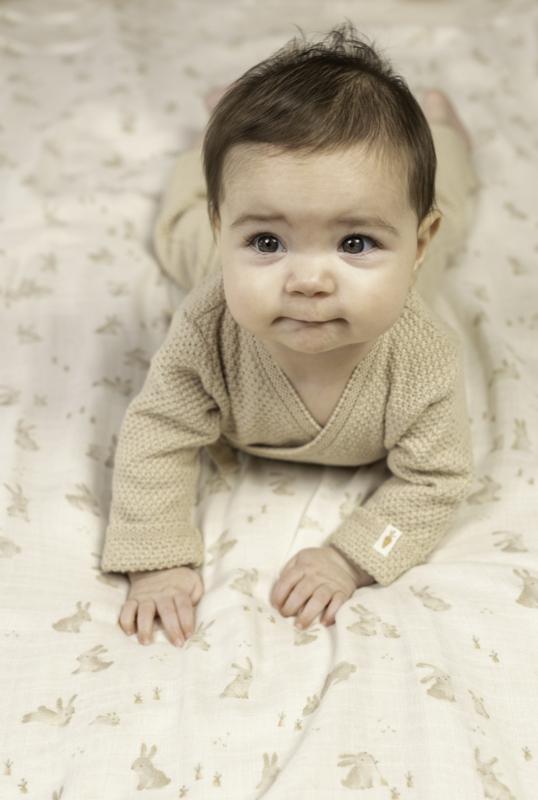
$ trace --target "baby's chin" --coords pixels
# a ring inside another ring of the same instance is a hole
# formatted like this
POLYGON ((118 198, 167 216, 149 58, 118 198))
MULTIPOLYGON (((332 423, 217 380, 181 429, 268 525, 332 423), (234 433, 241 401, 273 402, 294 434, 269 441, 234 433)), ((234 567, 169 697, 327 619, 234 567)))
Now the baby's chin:
POLYGON ((280 351, 286 351, 311 355, 326 353, 344 348, 359 346, 355 341, 349 341, 349 327, 344 319, 333 320, 319 324, 303 324, 295 320, 283 317, 279 317, 266 324, 254 324, 250 321, 236 319, 239 325, 265 344, 276 348, 280 351))
POLYGON ((309 329, 294 335, 266 337, 265 341, 268 341, 282 350, 297 353, 312 355, 340 351, 349 348, 350 343, 342 336, 315 331, 309 329))

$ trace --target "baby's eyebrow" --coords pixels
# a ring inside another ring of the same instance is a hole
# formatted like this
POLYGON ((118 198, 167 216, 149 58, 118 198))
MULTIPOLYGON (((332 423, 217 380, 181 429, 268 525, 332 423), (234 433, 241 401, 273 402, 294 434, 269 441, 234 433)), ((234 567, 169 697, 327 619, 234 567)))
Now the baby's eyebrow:
MULTIPOLYGON (((328 221, 332 224, 349 227, 353 226, 382 229, 396 237, 400 236, 398 230, 390 223, 377 215, 369 216, 339 216, 328 221)), ((291 224, 284 215, 280 214, 245 213, 241 215, 231 224, 231 228, 239 227, 250 222, 275 222, 279 221, 289 225, 291 224)))

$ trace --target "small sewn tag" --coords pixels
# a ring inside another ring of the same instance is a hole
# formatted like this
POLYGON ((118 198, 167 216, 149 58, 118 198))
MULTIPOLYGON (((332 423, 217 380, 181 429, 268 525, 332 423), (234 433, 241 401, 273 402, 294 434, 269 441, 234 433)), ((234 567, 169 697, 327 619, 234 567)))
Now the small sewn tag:
POLYGON ((374 543, 373 548, 379 553, 384 556, 387 556, 394 546, 402 534, 402 532, 394 526, 389 524, 384 530, 376 542, 374 543))

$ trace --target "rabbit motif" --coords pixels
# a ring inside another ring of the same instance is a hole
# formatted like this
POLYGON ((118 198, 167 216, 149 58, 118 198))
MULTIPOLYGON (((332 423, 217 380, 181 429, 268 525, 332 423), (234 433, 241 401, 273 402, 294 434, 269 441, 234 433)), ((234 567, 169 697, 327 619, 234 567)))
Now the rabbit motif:
POLYGON ((493 369, 491 372, 490 378, 488 382, 488 388, 492 387, 494 382, 502 378, 509 378, 520 379, 520 375, 514 362, 509 362, 504 357, 502 360, 502 366, 493 369))
POLYGON ((368 752, 361 752, 357 754, 341 754, 339 757, 338 766, 353 766, 347 775, 341 782, 343 786, 352 789, 368 789, 377 786, 388 786, 387 782, 379 773, 375 759, 368 752))
POLYGON ((303 717, 307 716, 315 711, 319 707, 320 703, 320 699, 317 694, 311 696, 307 696, 307 701, 302 711, 302 715, 303 717))
POLYGON ((504 552, 528 552, 528 548, 524 544, 523 537, 521 533, 505 530, 492 531, 492 536, 498 536, 503 538, 494 543, 494 547, 501 549, 504 552))
POLYGON ((80 672, 96 672, 106 669, 112 665, 114 661, 104 661, 99 657, 108 650, 102 645, 98 644, 91 649, 76 657, 80 665, 70 674, 77 674, 80 672))
POLYGON ((252 680, 252 672, 253 666, 249 657, 246 658, 248 666, 245 668, 235 663, 232 663, 232 667, 238 670, 238 675, 234 678, 232 682, 228 684, 220 695, 220 697, 231 697, 239 699, 249 699, 248 692, 250 684, 252 680))
POLYGON ((28 713, 23 716, 22 721, 24 723, 32 721, 46 722, 48 724, 62 727, 67 725, 70 721, 74 713, 74 701, 77 696, 76 694, 70 698, 66 707, 64 709, 62 698, 58 698, 56 704, 56 712, 43 705, 39 706, 37 711, 28 713))
POLYGON ((146 744, 142 743, 139 757, 132 763, 131 767, 138 775, 139 780, 137 790, 159 788, 164 786, 172 781, 160 770, 156 769, 151 760, 158 750, 154 744, 148 754, 146 744))
POLYGON ((78 610, 71 616, 63 618, 52 624, 52 626, 56 631, 80 633, 80 627, 83 621, 91 621, 91 617, 88 611, 91 602, 87 602, 83 607, 81 602, 79 600, 76 605, 78 610))
POLYGON ((489 719, 490 717, 485 708, 484 703, 484 698, 481 696, 479 696, 469 689, 468 691, 472 698, 474 706, 476 713, 481 715, 489 719))
POLYGON ((258 571, 254 568, 247 570, 239 568, 240 576, 236 578, 230 585, 231 589, 236 590, 253 598, 253 589, 258 579, 258 571))
POLYGON ((270 478, 269 484, 274 494, 291 496, 295 495, 295 491, 290 487, 293 487, 296 481, 294 477, 285 475, 280 472, 270 471, 270 476, 275 476, 270 478))
POLYGON ((16 484, 17 489, 13 489, 8 484, 4 484, 10 494, 11 494, 12 502, 7 508, 8 515, 14 517, 19 517, 28 522, 30 521, 28 513, 28 499, 24 494, 20 484, 16 484))
POLYGON ((98 517, 101 516, 100 506, 98 501, 86 484, 75 484, 78 494, 66 494, 65 497, 68 502, 76 508, 84 511, 88 511, 98 517))
POLYGON ((238 539, 233 539, 225 540, 229 532, 229 529, 225 529, 214 544, 207 548, 207 552, 211 557, 207 562, 208 565, 214 564, 215 562, 224 557, 224 555, 236 545, 238 539))
POLYGON ((515 429, 514 436, 514 440, 511 447, 516 450, 520 450, 528 452, 532 452, 532 445, 528 434, 525 420, 521 419, 514 419, 514 425, 515 429))
POLYGON ((17 423, 16 434, 16 444, 23 449, 35 451, 40 449, 36 442, 31 438, 31 431, 35 430, 35 425, 25 424, 23 420, 19 419, 17 423))
POLYGON ((205 638, 207 634, 208 629, 214 624, 214 619, 207 623, 201 622, 200 623, 195 631, 187 641, 185 647, 191 647, 195 645, 199 646, 202 650, 207 651, 210 647, 205 638))
POLYGON ((451 605, 440 598, 436 597, 428 591, 430 586, 426 585, 420 591, 411 586, 409 587, 411 592, 422 601, 423 605, 428 608, 435 611, 442 611, 450 609, 451 605))
POLYGON ((534 576, 526 569, 514 569, 513 572, 524 581, 524 586, 516 602, 530 608, 538 608, 538 576, 534 576))
POLYGON ((351 611, 359 616, 359 621, 347 627, 352 633, 359 633, 364 636, 373 636, 377 634, 377 622, 381 622, 381 618, 370 611, 366 607, 358 603, 351 607, 351 611))
POLYGON ((319 626, 314 624, 309 628, 304 630, 296 629, 294 628, 293 632, 294 636, 294 645, 299 646, 305 645, 317 640, 321 629, 319 626))
POLYGON ((263 756, 264 764, 262 774, 260 781, 255 788, 259 790, 256 796, 256 800, 262 797, 269 788, 275 781, 277 776, 280 771, 277 765, 278 763, 278 757, 276 753, 272 753, 271 759, 269 762, 269 754, 264 752, 263 756))
POLYGON ((451 702, 455 702, 455 698, 451 682, 450 675, 431 664, 422 662, 418 662, 415 666, 422 667, 429 667, 434 671, 421 679, 421 683, 434 681, 427 691, 428 694, 439 699, 447 700, 451 702))
POLYGON ((507 786, 499 781, 493 772, 492 765, 498 760, 496 756, 488 762, 482 762, 480 759, 479 748, 475 748, 474 754, 475 754, 476 767, 482 783, 484 795, 488 800, 517 800, 507 786))

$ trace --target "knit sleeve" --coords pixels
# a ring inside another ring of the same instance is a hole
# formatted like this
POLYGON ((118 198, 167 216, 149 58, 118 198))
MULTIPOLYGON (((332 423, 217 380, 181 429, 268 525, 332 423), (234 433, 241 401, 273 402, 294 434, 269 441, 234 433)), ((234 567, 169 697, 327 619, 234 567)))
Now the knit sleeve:
MULTIPOLYGON (((446 532, 459 503, 468 495, 473 476, 473 455, 461 357, 456 357, 443 371, 444 377, 436 392, 418 412, 388 449, 387 466, 391 474, 364 503, 353 510, 325 542, 340 551, 348 560, 364 570, 380 584, 388 585, 410 568, 424 562, 446 532)), ((396 406, 405 407, 405 396, 397 398, 396 406)))
POLYGON ((207 208, 207 196, 205 178, 203 173, 201 148, 195 147, 184 151, 178 156, 170 180, 163 197, 156 219, 153 236, 153 243, 156 256, 161 267, 182 289, 189 290, 199 284, 208 275, 217 272, 220 268, 219 255, 209 220, 207 208))
POLYGON ((101 562, 102 570, 120 572, 150 570, 186 565, 200 566, 203 562, 203 545, 201 533, 193 524, 192 515, 196 497, 199 468, 199 449, 218 440, 221 430, 221 414, 210 389, 215 368, 202 336, 195 325, 182 317, 180 308, 174 317, 165 341, 153 357, 143 388, 130 404, 121 425, 113 472, 112 499, 101 562))

